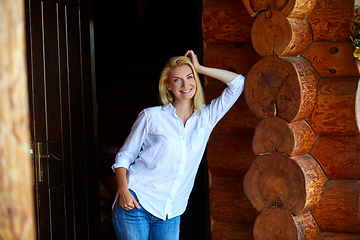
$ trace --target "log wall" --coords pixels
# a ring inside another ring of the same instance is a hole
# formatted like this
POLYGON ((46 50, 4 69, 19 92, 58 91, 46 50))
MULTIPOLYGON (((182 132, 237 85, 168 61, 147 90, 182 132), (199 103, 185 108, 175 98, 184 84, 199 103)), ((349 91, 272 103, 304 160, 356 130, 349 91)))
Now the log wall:
POLYGON ((259 214, 254 222, 253 235, 254 239, 336 239, 360 239, 359 157, 360 119, 359 108, 360 96, 358 60, 353 57, 354 48, 350 39, 351 34, 350 27, 354 4, 360 4, 352 0, 312 0, 273 1, 241 0, 249 13, 255 20, 251 32, 251 40, 255 50, 262 58, 254 64, 246 76, 244 96, 249 107, 260 120, 255 129, 252 144, 253 151, 256 156, 251 163, 243 181, 244 192, 259 214))
POLYGON ((27 72, 26 67, 24 2, 19 0, 0 0, 0 30, 1 34, 0 41, 0 129, 0 239, 14 240, 23 239, 27 239, 31 240, 35 239, 35 229, 33 197, 32 191, 31 161, 29 152, 30 148, 29 113, 27 91, 27 72))
MULTIPOLYGON (((244 94, 216 126, 213 131, 208 143, 207 157, 208 163, 210 192, 209 196, 211 223, 212 240, 236 240, 253 239, 252 228, 258 213, 246 197, 243 188, 243 178, 255 156, 251 149, 253 133, 259 120, 246 104, 244 94)), ((261 57, 254 49, 251 43, 251 27, 255 19, 249 16, 242 2, 237 0, 203 0, 202 28, 204 47, 203 64, 206 66, 229 70, 245 76, 251 68, 261 57)), ((207 105, 213 99, 219 96, 226 86, 217 80, 205 77, 205 97, 207 105)))

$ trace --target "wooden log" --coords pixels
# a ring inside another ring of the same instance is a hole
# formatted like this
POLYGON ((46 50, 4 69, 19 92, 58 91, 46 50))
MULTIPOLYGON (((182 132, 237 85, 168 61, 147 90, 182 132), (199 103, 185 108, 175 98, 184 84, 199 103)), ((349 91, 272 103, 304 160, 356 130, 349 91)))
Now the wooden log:
POLYGON ((329 180, 324 187, 323 194, 320 202, 312 212, 320 228, 325 231, 348 233, 360 233, 360 215, 359 211, 360 207, 360 195, 360 180, 329 180))
POLYGON ((269 54, 274 54, 282 56, 294 56, 303 52, 308 46, 312 40, 312 36, 310 28, 307 22, 303 19, 287 18, 281 12, 274 10, 270 10, 259 14, 254 23, 251 32, 251 38, 254 48, 258 54, 264 57, 269 54))
MULTIPOLYGON (((246 103, 245 98, 242 94, 238 100, 233 106, 219 122, 213 130, 212 135, 217 134, 244 135, 253 134, 256 126, 258 124, 259 120, 252 111, 251 111, 246 103)), ((226 86, 227 85, 219 81, 214 82, 209 82, 205 89, 205 100, 207 104, 212 100, 220 96, 226 86)))
MULTIPOLYGON (((251 68, 257 61, 261 59, 261 56, 257 54, 253 47, 251 43, 231 43, 227 44, 213 45, 208 45, 204 51, 203 62, 204 66, 211 67, 228 70, 234 72, 241 74, 245 76, 251 68)), ((212 78, 205 76, 206 81, 219 81, 212 78)))
POLYGON ((237 178, 244 177, 249 168, 251 163, 255 157, 255 156, 251 149, 252 139, 252 135, 212 135, 209 140, 208 144, 207 153, 207 157, 208 167, 213 177, 232 178, 237 178))
POLYGON ((304 57, 309 61, 321 77, 327 77, 325 78, 336 77, 346 77, 359 76, 359 70, 357 64, 357 59, 353 57, 353 53, 355 49, 351 41, 320 41, 316 42, 312 42, 302 55, 304 57))
POLYGON ((212 186, 210 190, 209 199, 211 217, 214 222, 222 222, 242 224, 253 225, 258 214, 256 210, 251 204, 243 191, 242 186, 243 185, 242 178, 214 178, 212 186))
POLYGON ((283 119, 278 117, 268 117, 270 118, 265 118, 260 121, 255 130, 252 146, 253 151, 257 155, 265 153, 284 153, 290 156, 301 155, 309 153, 314 143, 316 136, 309 125, 305 120, 289 123, 283 119))
POLYGON ((349 36, 353 35, 350 29, 350 26, 352 21, 353 7, 356 1, 352 0, 318 0, 312 12, 308 15, 308 20, 312 28, 314 40, 349 40, 349 36))
POLYGON ((269 55, 260 60, 254 65, 246 76, 244 93, 246 101, 252 111, 260 118, 271 116, 278 116, 285 119, 289 122, 306 119, 310 114, 313 109, 315 102, 315 96, 317 91, 318 77, 316 72, 308 61, 302 58, 296 57, 279 57, 275 55, 269 55))
POLYGON ((262 239, 271 240, 285 239, 294 240, 311 240, 316 239, 320 231, 319 227, 311 214, 307 212, 297 216, 293 216, 291 213, 284 209, 276 207, 267 209, 260 213, 254 224, 254 228, 253 232, 255 240, 264 240, 262 239))
POLYGON ((267 1, 251 0, 242 0, 242 1, 250 16, 255 17, 260 13, 266 10, 277 10, 281 12, 284 16, 292 18, 306 18, 314 8, 316 0, 274 0, 267 1))
POLYGON ((329 179, 360 179, 360 135, 356 136, 332 136, 318 137, 310 153, 319 163, 322 167, 326 174, 329 179))
POLYGON ((324 232, 322 233, 321 233, 317 239, 318 240, 359 240, 360 238, 360 234, 356 234, 340 233, 324 232))
POLYGON ((249 170, 244 178, 244 191, 250 201, 259 212, 269 207, 275 206, 286 209, 295 215, 303 213, 315 207, 320 200, 323 187, 326 181, 326 177, 318 163, 309 155, 296 156, 291 158, 282 154, 268 154, 258 156, 252 163, 249 170))
POLYGON ((251 225, 245 225, 233 223, 221 222, 214 222, 211 237, 212 240, 253 240, 253 226, 251 225))
POLYGON ((319 84, 315 107, 309 118, 309 122, 316 134, 321 136, 324 135, 359 135, 360 113, 360 96, 359 77, 354 77, 352 78, 333 78, 323 79, 319 84))
POLYGON ((250 34, 252 25, 255 20, 248 15, 246 10, 241 1, 235 0, 207 0, 203 6, 202 19, 202 28, 203 38, 206 44, 232 43, 241 42, 251 42, 250 34))
POLYGON ((0 137, 0 239, 14 240, 21 239, 27 239, 31 240, 35 239, 36 230, 34 211, 31 158, 29 152, 30 148, 29 108, 27 86, 28 88, 27 75, 26 58, 24 1, 16 0, 2 0, 0 3, 0 30, 1 34, 0 41, 0 137))

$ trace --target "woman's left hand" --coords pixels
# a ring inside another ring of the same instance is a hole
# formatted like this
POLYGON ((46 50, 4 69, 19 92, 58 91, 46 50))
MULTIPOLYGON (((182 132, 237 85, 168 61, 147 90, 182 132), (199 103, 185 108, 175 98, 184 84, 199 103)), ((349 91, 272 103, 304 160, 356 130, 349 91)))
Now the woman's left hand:
POLYGON ((193 66, 198 73, 201 67, 201 65, 199 63, 197 56, 193 51, 194 50, 189 50, 183 55, 188 57, 191 58, 193 66))
POLYGON ((236 78, 239 74, 226 70, 208 67, 203 66, 199 64, 198 59, 196 55, 192 50, 189 50, 183 55, 191 58, 192 62, 193 65, 197 73, 198 73, 217 79, 221 81, 222 82, 227 83, 231 81, 236 78))

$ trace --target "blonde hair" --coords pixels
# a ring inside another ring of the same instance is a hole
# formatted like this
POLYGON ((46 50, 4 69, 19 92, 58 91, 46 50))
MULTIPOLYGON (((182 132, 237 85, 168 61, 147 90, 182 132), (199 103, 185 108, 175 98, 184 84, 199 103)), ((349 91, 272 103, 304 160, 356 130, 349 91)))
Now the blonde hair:
POLYGON ((174 57, 169 60, 166 64, 161 73, 159 81, 159 99, 162 106, 164 106, 174 101, 174 94, 168 90, 167 86, 169 74, 169 71, 173 68, 185 65, 188 65, 191 69, 193 73, 195 79, 196 85, 196 91, 194 96, 192 99, 192 112, 195 108, 198 114, 200 114, 204 107, 204 102, 205 104, 203 89, 201 84, 200 79, 189 57, 181 56, 177 56, 179 57, 174 57))

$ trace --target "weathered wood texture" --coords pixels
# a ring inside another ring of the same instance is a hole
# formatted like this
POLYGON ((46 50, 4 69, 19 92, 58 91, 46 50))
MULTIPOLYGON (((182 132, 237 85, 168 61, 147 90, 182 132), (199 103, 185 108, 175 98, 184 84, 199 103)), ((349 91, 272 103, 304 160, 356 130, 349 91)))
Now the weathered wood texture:
POLYGON ((269 208, 260 213, 254 224, 254 230, 253 232, 255 240, 264 240, 262 239, 271 240, 285 239, 294 240, 311 240, 316 239, 320 231, 318 226, 312 215, 308 212, 302 214, 294 217, 291 213, 286 210, 281 208, 276 207, 274 208, 269 208))
POLYGON ((286 209, 295 215, 301 214, 314 208, 321 198, 322 190, 326 180, 326 177, 318 163, 309 155, 296 156, 291 158, 282 154, 268 154, 258 156, 251 164, 250 168, 244 178, 244 191, 250 201, 259 212, 269 207, 275 206, 286 209))
MULTIPOLYGON (((249 108, 246 103, 243 93, 238 100, 233 106, 219 122, 213 130, 212 134, 218 134, 225 135, 223 134, 236 135, 240 135, 253 134, 255 128, 259 121, 259 120, 255 115, 249 108)), ((215 82, 209 82, 205 89, 205 102, 208 104, 215 98, 219 97, 227 85, 219 81, 215 82)))
POLYGON ((274 54, 282 56, 288 56, 297 55, 303 52, 308 46, 312 40, 312 36, 310 28, 307 22, 303 19, 287 18, 281 12, 274 10, 270 10, 262 13, 256 18, 251 31, 251 39, 254 47, 258 54, 264 57, 269 54, 274 54))
MULTIPOLYGON (((205 66, 223 69, 232 71, 241 74, 245 76, 251 68, 257 61, 261 59, 261 56, 257 54, 253 47, 251 43, 230 43, 226 44, 212 45, 207 45, 205 49, 203 58, 203 62, 205 66)), ((206 81, 219 81, 212 78, 205 76, 206 81)))
POLYGON ((242 1, 250 16, 255 17, 260 13, 266 10, 276 10, 281 12, 285 16, 291 18, 306 18, 314 8, 316 0, 274 0, 267 1, 249 0, 242 0, 242 1))
POLYGON ((360 215, 359 211, 360 207, 360 180, 329 180, 326 184, 323 191, 323 195, 320 202, 313 211, 313 215, 321 229, 325 231, 345 233, 360 233, 360 215))
POLYGON ((359 135, 360 113, 360 96, 359 77, 353 77, 351 78, 333 78, 323 79, 319 84, 315 107, 309 118, 309 122, 314 131, 318 135, 359 135))
POLYGON ((244 177, 249 167, 255 156, 251 149, 252 139, 252 135, 212 135, 209 140, 208 144, 207 157, 208 167, 212 176, 214 177, 227 178, 240 178, 244 177))
POLYGON ((254 21, 254 19, 249 16, 242 2, 238 0, 207 0, 203 6, 202 19, 202 28, 203 38, 206 44, 232 43, 241 42, 250 42, 250 35, 251 27, 254 21))
POLYGON ((312 12, 308 15, 308 20, 311 26, 313 33, 313 39, 316 40, 349 40, 349 38, 352 34, 350 29, 350 25, 352 20, 353 8, 355 1, 353 0, 318 0, 312 12))
POLYGON ((246 77, 244 94, 248 105, 253 112, 260 118, 268 116, 278 116, 285 119, 289 122, 306 119, 310 114, 314 107, 318 81, 318 76, 316 72, 308 61, 302 58, 296 57, 279 57, 275 55, 269 55, 257 62, 250 70, 246 77))
POLYGON ((215 222, 213 225, 212 234, 212 238, 213 240, 217 239, 222 240, 253 240, 253 233, 252 235, 253 229, 253 225, 245 225, 232 223, 220 222, 215 222))
POLYGON ((321 233, 317 239, 318 240, 359 240, 360 238, 360 234, 356 234, 340 233, 324 232, 322 233, 321 233))
POLYGON ((314 143, 316 136, 307 122, 303 120, 295 122, 289 123, 283 119, 278 117, 268 117, 270 118, 265 118, 260 121, 255 130, 252 146, 254 153, 257 155, 264 153, 284 153, 290 156, 300 155, 309 153, 314 143))
POLYGON ((355 49, 351 41, 320 41, 316 42, 312 42, 302 55, 305 58, 310 62, 320 76, 328 78, 335 77, 348 77, 359 76, 359 70, 357 64, 357 59, 352 57, 355 49))
POLYGON ((234 223, 248 225, 253 225, 258 213, 248 200, 245 194, 242 189, 243 183, 242 178, 214 178, 210 192, 210 203, 211 215, 212 221, 217 222, 221 222, 234 223))
POLYGON ((0 30, 1 34, 0 41, 0 137, 0 239, 13 240, 23 239, 30 240, 35 239, 35 227, 32 182, 32 173, 31 160, 29 152, 30 146, 29 113, 27 87, 27 79, 25 41, 25 33, 24 2, 19 0, 0 0, 0 30))
POLYGON ((319 162, 326 174, 329 179, 354 179, 352 180, 360 179, 360 136, 358 135, 356 136, 326 136, 317 138, 317 139, 310 153, 315 159, 319 162))

